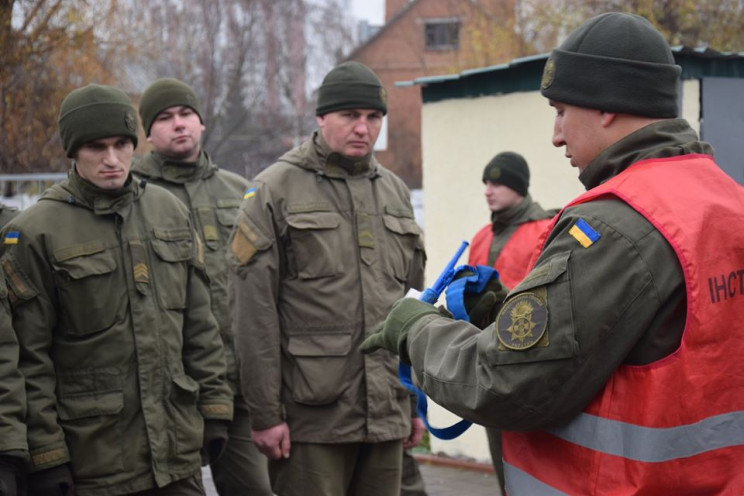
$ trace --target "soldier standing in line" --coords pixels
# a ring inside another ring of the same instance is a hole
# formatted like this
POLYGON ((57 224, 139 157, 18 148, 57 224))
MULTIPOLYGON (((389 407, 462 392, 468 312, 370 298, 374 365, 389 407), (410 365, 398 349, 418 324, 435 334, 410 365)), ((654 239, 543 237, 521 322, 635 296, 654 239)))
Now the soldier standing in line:
POLYGON ((249 181, 235 174, 219 168, 202 147, 201 140, 204 129, 199 101, 191 87, 176 79, 162 78, 152 83, 141 96, 139 111, 147 140, 154 150, 133 166, 133 173, 168 190, 180 199, 189 209, 193 225, 203 244, 206 269, 209 276, 212 311, 219 325, 225 349, 229 383, 235 396, 234 416, 228 430, 229 438, 224 454, 210 465, 216 489, 221 495, 260 496, 271 496, 267 461, 251 441, 251 423, 249 411, 241 394, 231 327, 233 302, 228 297, 228 271, 226 259, 226 244, 249 181))
MULTIPOLYGON (((0 439, 0 496, 16 496, 19 492, 19 482, 22 482, 28 457, 25 420, 26 412, 26 402, 24 380, 18 368, 18 359, 19 349, 17 339, 13 330, 8 299, 7 287, 4 276, 0 270, 0 379, 0 439)), ((8 223, 18 212, 0 203, 0 228, 8 223)))
POLYGON ((385 89, 373 71, 358 62, 346 62, 329 71, 320 87, 316 111, 319 128, 309 140, 289 152, 257 176, 245 196, 230 243, 229 262, 235 274, 236 306, 236 343, 242 369, 242 386, 253 416, 253 440, 269 458, 274 492, 281 496, 395 495, 400 492, 403 449, 419 443, 424 422, 411 418, 411 397, 397 377, 398 360, 388 353, 365 357, 358 350, 359 345, 388 312, 392 303, 413 287, 421 290, 425 257, 421 232, 415 222, 408 189, 400 179, 378 163, 372 152, 387 109, 385 89))
POLYGON ((211 312, 203 249, 191 226, 188 210, 177 198, 162 188, 133 180, 130 170, 138 129, 135 111, 125 93, 113 87, 91 84, 68 93, 60 108, 59 127, 63 148, 74 163, 68 179, 48 189, 37 203, 21 213, 3 228, 0 258, 9 291, 14 329, 20 345, 19 367, 26 380, 28 442, 31 460, 27 491, 30 496, 203 495, 200 466, 202 456, 218 457, 226 442, 209 424, 228 422, 232 416, 232 395, 225 378, 224 352, 216 323, 211 312))

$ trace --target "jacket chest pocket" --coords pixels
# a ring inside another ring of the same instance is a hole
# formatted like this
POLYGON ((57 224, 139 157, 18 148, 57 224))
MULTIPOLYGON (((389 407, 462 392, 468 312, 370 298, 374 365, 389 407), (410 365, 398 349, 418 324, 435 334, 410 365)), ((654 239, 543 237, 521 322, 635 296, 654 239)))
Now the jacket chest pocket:
POLYGON ((294 363, 291 369, 292 393, 292 398, 295 402, 307 405, 326 405, 334 402, 349 388, 352 374, 348 371, 352 344, 350 333, 335 333, 333 334, 311 334, 290 336, 287 350, 294 363))
POLYGON ((106 250, 99 241, 87 244, 67 247, 55 251, 53 264, 58 283, 59 307, 61 320, 66 332, 72 335, 86 335, 110 328, 120 317, 126 305, 126 283, 123 279, 123 271, 117 271, 117 262, 113 250, 106 250))
POLYGON ((199 221, 201 225, 201 234, 207 248, 212 251, 219 251, 223 250, 234 226, 238 211, 239 203, 231 202, 224 200, 219 202, 217 208, 200 208, 198 211, 199 221))
POLYGON ((340 215, 334 212, 307 212, 288 215, 286 220, 289 227, 289 234, 296 263, 297 275, 302 279, 309 279, 333 276, 338 274, 342 271, 340 215))
POLYGON ((410 267, 414 254, 420 242, 420 229, 413 218, 392 215, 386 212, 383 216, 383 222, 385 229, 385 243, 386 249, 384 255, 386 271, 395 277, 398 281, 407 282, 410 267))
POLYGON ((152 248, 156 256, 153 270, 155 277, 155 283, 158 290, 158 298, 162 308, 170 310, 180 310, 185 308, 189 273, 189 267, 193 254, 193 246, 191 232, 188 228, 170 230, 154 230, 154 236, 151 242, 152 248))

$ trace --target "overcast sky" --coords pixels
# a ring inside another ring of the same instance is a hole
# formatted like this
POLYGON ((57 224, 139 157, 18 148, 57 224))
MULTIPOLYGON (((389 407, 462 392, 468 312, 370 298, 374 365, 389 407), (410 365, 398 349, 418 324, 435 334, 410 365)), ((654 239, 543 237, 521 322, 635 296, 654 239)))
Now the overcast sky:
POLYGON ((373 25, 381 25, 384 21, 384 8, 385 0, 351 0, 352 14, 359 20, 366 20, 373 25))

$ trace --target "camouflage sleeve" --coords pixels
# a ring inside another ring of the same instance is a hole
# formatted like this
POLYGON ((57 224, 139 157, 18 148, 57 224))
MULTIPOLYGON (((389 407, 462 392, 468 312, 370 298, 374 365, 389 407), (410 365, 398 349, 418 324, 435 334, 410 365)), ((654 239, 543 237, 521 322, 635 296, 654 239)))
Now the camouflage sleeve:
POLYGON ((233 396, 226 378, 226 367, 223 346, 217 323, 211 311, 211 303, 209 293, 209 283, 204 264, 203 247, 197 235, 193 233, 195 244, 194 262, 190 267, 188 294, 184 320, 184 340, 182 357, 186 373, 199 383, 199 409, 205 419, 231 420, 233 413, 233 396))
POLYGON ((282 379, 280 345, 280 328, 277 307, 280 273, 281 248, 273 214, 274 204, 268 186, 257 182, 247 190, 228 245, 228 263, 232 271, 231 288, 235 295, 234 330, 243 393, 250 407, 253 418, 253 427, 259 431, 284 422, 283 406, 280 399, 282 379))
POLYGON ((663 306, 679 305, 679 289, 683 282, 681 271, 671 248, 651 225, 628 207, 616 202, 593 202, 592 206, 567 210, 554 228, 534 269, 509 294, 495 322, 482 332, 470 324, 432 315, 424 317, 410 329, 408 345, 411 360, 425 392, 449 410, 484 426, 512 430, 527 430, 547 428, 564 423, 579 413, 602 388, 612 373, 647 332, 662 325, 663 306), (597 238, 586 247, 578 240, 574 228, 581 218, 597 238))
POLYGON ((51 467, 70 461, 62 429, 58 423, 56 391, 56 372, 50 355, 53 339, 53 331, 58 323, 54 301, 53 276, 41 246, 37 246, 36 240, 16 226, 8 225, 1 234, 3 242, 0 246, 0 260, 6 280, 12 315, 12 324, 18 340, 20 350, 18 368, 25 379, 27 408, 26 422, 28 446, 31 457, 32 470, 51 467), (10 242, 6 239, 9 235, 15 238, 10 242))

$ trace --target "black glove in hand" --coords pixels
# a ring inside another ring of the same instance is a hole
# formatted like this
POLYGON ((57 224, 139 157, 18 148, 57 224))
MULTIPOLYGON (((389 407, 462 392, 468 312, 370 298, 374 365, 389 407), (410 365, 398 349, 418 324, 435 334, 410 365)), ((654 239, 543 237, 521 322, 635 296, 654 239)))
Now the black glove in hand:
POLYGON ((484 329, 494 322, 503 304, 508 292, 503 286, 498 278, 491 278, 482 292, 478 293, 465 293, 463 299, 464 305, 471 323, 481 329, 484 329))
POLYGON ((440 313, 433 305, 411 298, 403 298, 394 304, 391 311, 382 324, 361 345, 362 353, 369 353, 381 349, 385 349, 399 355, 401 361, 410 365, 407 349, 407 337, 410 327, 418 320, 425 315, 440 313))
POLYGON ((205 421, 203 443, 201 452, 202 466, 214 463, 221 457, 225 450, 228 439, 228 422, 221 420, 215 420, 209 419, 205 421))
POLYGON ((12 456, 0 455, 0 496, 17 496, 17 479, 18 473, 22 470, 23 460, 12 456))
POLYGON ((75 494, 74 483, 71 471, 69 465, 65 464, 28 474, 27 481, 27 496, 72 496, 75 494))

